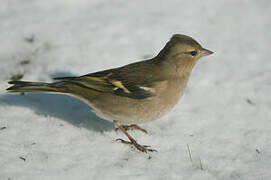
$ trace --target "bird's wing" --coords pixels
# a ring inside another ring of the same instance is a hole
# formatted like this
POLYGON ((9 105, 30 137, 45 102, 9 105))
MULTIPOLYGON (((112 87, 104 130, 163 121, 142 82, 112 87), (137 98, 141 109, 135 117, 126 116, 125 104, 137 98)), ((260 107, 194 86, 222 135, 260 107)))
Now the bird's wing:
POLYGON ((153 85, 157 82, 163 80, 151 70, 151 74, 149 69, 154 67, 146 65, 142 66, 140 62, 119 68, 113 69, 92 73, 82 76, 78 77, 74 77, 56 78, 58 80, 69 82, 83 86, 90 89, 105 93, 112 93, 119 96, 123 96, 135 99, 142 99, 150 97, 154 95, 153 85))

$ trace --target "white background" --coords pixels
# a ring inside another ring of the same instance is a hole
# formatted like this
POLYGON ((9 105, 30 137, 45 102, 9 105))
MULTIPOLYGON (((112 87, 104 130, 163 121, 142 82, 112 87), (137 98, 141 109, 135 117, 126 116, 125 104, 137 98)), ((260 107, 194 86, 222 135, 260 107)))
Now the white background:
POLYGON ((267 0, 223 0, 186 1, 182 0, 162 1, 92 0, 1 0, 0 5, 0 140, 0 180, 71 179, 143 179, 150 180, 165 179, 214 180, 218 179, 237 180, 271 180, 271 61, 270 57, 271 37, 271 1, 267 0), (148 135, 138 132, 130 132, 140 143, 150 145, 159 151, 155 153, 143 154, 127 146, 113 140, 117 138, 125 138, 123 134, 115 131, 112 123, 97 118, 88 106, 76 99, 66 96, 42 94, 13 95, 6 93, 7 83, 13 75, 24 74, 23 80, 51 82, 53 77, 71 75, 80 75, 127 64, 156 55, 174 33, 190 35, 200 42, 202 46, 215 52, 212 56, 203 58, 194 69, 185 94, 173 111, 162 119, 140 125, 149 131, 148 135), (192 161, 190 160, 187 146, 191 149, 192 161), (31 62, 27 65, 21 62, 31 62), (29 43, 29 38, 34 40, 29 43))

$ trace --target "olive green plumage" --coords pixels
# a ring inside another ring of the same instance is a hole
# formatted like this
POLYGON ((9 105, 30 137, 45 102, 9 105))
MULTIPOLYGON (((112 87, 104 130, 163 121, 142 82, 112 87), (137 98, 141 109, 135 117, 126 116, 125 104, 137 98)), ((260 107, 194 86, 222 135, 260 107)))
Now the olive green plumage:
POLYGON ((123 96, 132 98, 137 99, 143 99, 151 96, 151 93, 140 88, 140 86, 144 86, 151 87, 153 83, 164 79, 159 72, 150 74, 149 71, 159 68, 150 60, 135 63, 122 67, 89 74, 78 77, 64 77, 54 78, 60 82, 48 83, 35 82, 15 81, 10 81, 9 84, 13 84, 13 86, 7 89, 10 92, 23 92, 56 93, 71 94, 71 95, 90 99, 102 93, 110 93, 114 94, 118 96, 123 96), (150 66, 146 66, 149 62, 150 66))

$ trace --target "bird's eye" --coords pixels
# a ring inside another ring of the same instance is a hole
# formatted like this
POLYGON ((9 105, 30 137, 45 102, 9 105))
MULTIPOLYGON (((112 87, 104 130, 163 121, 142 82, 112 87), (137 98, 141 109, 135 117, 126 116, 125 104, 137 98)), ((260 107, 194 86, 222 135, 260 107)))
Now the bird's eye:
POLYGON ((196 56, 197 55, 197 51, 192 51, 189 53, 193 56, 196 56))

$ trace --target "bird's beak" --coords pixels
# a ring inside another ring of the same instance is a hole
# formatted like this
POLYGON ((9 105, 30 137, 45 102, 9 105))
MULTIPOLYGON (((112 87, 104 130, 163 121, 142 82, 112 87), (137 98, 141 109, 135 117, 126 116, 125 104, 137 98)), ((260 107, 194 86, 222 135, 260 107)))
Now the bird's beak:
POLYGON ((205 49, 204 48, 200 51, 200 55, 201 57, 210 55, 214 53, 215 52, 209 51, 211 50, 205 49))

